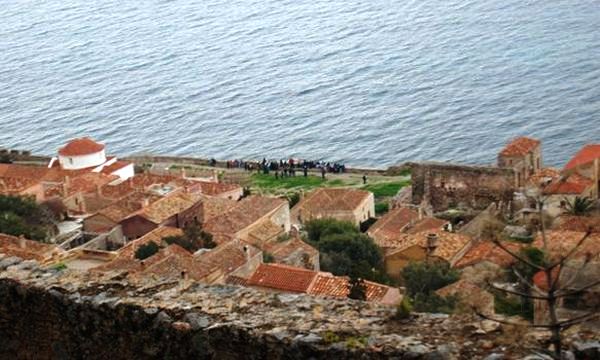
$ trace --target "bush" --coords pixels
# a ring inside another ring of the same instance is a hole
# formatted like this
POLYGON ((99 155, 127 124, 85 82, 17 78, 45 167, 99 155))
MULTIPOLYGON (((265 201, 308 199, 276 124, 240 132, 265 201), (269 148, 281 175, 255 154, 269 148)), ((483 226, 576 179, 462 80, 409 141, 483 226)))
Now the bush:
POLYGON ((383 257, 381 251, 371 238, 360 232, 352 223, 329 219, 310 220, 305 226, 309 242, 319 250, 321 258, 321 269, 339 276, 347 276, 385 283, 389 282, 383 268, 383 257))
POLYGON ((47 229, 52 225, 49 212, 43 210, 35 201, 32 197, 10 196, 0 195, 0 233, 10 234, 8 235, 18 236, 22 235, 27 238, 32 240, 43 241, 47 238, 48 233, 47 229))
POLYGON ((401 303, 397 306, 396 311, 395 318, 398 319, 406 319, 410 317, 413 307, 409 297, 408 296, 404 296, 401 303))
POLYGON ((159 248, 159 247, 155 242, 151 241, 150 242, 141 246, 136 250, 135 254, 135 258, 139 260, 143 260, 150 257, 158 252, 159 248))
POLYGON ((375 211, 376 215, 380 216, 388 212, 389 210, 389 204, 386 202, 379 202, 375 204, 375 211))
POLYGON ((263 262, 266 263, 273 263, 275 260, 273 255, 267 252, 263 252, 263 262))
POLYGON ((202 230, 200 226, 196 223, 191 223, 184 228, 184 234, 181 236, 170 236, 163 239, 167 244, 176 244, 189 251, 194 252, 202 248, 213 248, 217 245, 214 243, 212 235, 202 230))
POLYGON ((449 314, 453 312, 459 299, 455 296, 442 297, 434 293, 426 294, 420 293, 415 296, 413 302, 415 310, 419 312, 440 313, 444 313, 449 314))
POLYGON ((292 208, 300 201, 300 194, 296 192, 290 194, 288 194, 284 197, 288 200, 289 204, 289 207, 292 208))
POLYGON ((441 288, 457 281, 460 277, 460 273, 456 270, 450 268, 448 264, 435 262, 412 262, 402 270, 402 274, 408 294, 414 298, 419 294, 423 294, 428 295, 441 288))

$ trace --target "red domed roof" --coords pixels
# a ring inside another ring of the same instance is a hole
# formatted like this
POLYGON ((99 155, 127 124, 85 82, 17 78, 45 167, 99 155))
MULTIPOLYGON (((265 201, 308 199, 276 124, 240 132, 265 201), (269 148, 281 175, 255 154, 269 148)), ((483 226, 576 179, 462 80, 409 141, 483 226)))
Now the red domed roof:
POLYGON ((59 149, 59 155, 66 156, 77 156, 93 154, 104 150, 105 146, 96 142, 89 138, 85 137, 85 138, 74 139, 70 141, 67 145, 59 149))

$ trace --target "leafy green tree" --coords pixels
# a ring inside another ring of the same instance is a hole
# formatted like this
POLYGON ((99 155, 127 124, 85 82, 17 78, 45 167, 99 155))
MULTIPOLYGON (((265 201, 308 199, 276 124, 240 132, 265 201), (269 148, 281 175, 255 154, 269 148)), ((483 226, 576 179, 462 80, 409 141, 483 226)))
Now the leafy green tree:
POLYGON ((441 288, 455 282, 460 279, 460 274, 457 270, 450 268, 448 264, 437 262, 412 262, 402 270, 402 277, 404 280, 406 289, 409 296, 415 297, 419 294, 429 295, 441 288))
POLYGON ((304 229, 307 233, 308 238, 309 242, 315 244, 320 241, 320 239, 327 235, 334 234, 359 233, 358 228, 352 223, 329 218, 325 218, 323 219, 317 219, 309 221, 305 224, 304 229))
POLYGON ((143 260, 150 257, 155 254, 159 251, 159 247, 155 242, 151 241, 150 242, 141 246, 135 251, 135 255, 136 259, 141 260, 143 260))
POLYGON ((320 219, 307 222, 305 229, 308 235, 308 241, 319 250, 321 258, 321 269, 339 276, 348 276, 386 283, 390 282, 385 274, 383 264, 383 257, 381 251, 371 238, 360 232, 352 223, 329 219, 320 219))
POLYGON ((31 240, 44 241, 47 236, 47 230, 51 225, 51 220, 44 209, 37 204, 34 199, 30 197, 12 196, 0 195, 0 233, 4 233, 16 236, 23 236, 31 240))
POLYGON ((572 202, 566 201, 566 207, 567 213, 578 216, 585 215, 592 210, 594 206, 594 201, 587 197, 576 196, 572 202))

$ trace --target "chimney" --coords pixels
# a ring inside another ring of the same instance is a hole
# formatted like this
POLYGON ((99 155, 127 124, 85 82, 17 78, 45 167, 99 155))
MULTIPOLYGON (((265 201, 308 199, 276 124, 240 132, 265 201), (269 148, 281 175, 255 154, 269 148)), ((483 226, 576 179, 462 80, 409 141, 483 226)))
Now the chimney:
POLYGON ((25 235, 19 235, 18 240, 19 238, 18 244, 21 249, 25 249, 26 247, 26 240, 24 236, 25 235))
POLYGON ((246 256, 246 261, 249 262, 250 260, 250 250, 248 246, 246 245, 244 245, 243 248, 243 250, 246 256))
POLYGON ((427 243, 426 245, 428 254, 429 254, 433 253, 438 246, 438 238, 437 234, 433 233, 431 233, 427 235, 427 243))
POLYGON ((98 185, 96 185, 96 193, 97 197, 100 197, 101 195, 101 187, 98 183, 98 185))
POLYGON ((218 183, 219 181, 218 174, 216 170, 213 170, 213 182, 218 183))
POLYGON ((186 170, 184 166, 183 165, 180 169, 180 172, 181 178, 185 179, 186 177, 186 170))
POLYGON ((149 199, 146 197, 144 197, 142 202, 142 206, 145 207, 149 206, 150 202, 149 204, 149 199))
POLYGON ((423 210, 421 206, 419 206, 418 209, 418 219, 419 221, 423 219, 423 210))

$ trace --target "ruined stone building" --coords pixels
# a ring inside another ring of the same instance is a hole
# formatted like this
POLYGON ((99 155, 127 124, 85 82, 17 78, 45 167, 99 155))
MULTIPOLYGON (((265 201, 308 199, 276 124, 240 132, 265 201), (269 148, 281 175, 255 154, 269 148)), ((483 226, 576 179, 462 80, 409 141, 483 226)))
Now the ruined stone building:
POLYGON ((511 201, 515 187, 515 171, 510 168, 504 168, 458 165, 443 163, 427 162, 412 165, 412 202, 416 205, 427 205, 434 212, 443 211, 450 208, 467 207, 482 211, 492 203, 507 203, 511 201))

